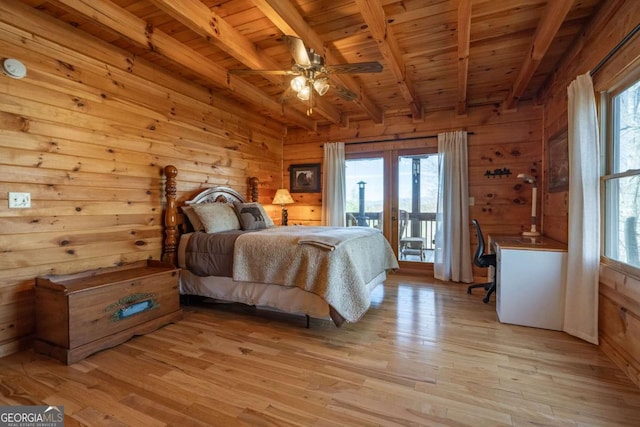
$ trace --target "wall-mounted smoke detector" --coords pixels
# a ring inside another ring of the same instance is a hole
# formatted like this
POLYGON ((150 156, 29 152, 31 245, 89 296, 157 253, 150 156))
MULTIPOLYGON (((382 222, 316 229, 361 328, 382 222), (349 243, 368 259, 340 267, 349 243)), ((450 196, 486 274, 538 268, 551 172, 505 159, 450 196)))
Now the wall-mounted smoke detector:
POLYGON ((23 63, 16 59, 10 58, 5 58, 2 63, 2 70, 4 74, 12 78, 17 79, 21 79, 25 77, 27 73, 27 69, 23 63))

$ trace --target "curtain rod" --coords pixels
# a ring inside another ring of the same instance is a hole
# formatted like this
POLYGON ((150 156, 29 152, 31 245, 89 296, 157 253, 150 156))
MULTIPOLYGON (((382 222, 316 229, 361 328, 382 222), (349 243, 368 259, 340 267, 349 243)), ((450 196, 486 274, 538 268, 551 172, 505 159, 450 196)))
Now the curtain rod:
MULTIPOLYGON (((428 136, 412 137, 408 137, 393 139, 387 139, 373 140, 363 141, 345 142, 345 145, 352 145, 369 144, 373 143, 392 142, 412 140, 429 139, 437 138, 437 135, 426 135, 428 136)), ((467 132, 467 135, 475 135, 475 132, 467 132)))
POLYGON ((613 56, 632 38, 640 31, 640 23, 635 28, 622 39, 591 71, 590 74, 593 77, 609 60, 613 56))

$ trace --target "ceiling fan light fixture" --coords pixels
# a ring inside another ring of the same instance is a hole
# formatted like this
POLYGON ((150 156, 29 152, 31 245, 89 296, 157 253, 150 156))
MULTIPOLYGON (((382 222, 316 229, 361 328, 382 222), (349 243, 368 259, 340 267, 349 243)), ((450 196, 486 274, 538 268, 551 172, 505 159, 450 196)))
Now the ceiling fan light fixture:
POLYGON ((311 92, 311 90, 310 86, 305 86, 299 90, 297 96, 300 100, 306 101, 309 100, 311 92))
POLYGON ((290 85, 293 90, 297 92, 299 92, 304 89, 307 85, 307 80, 305 76, 300 75, 296 77, 291 80, 290 85))
POLYGON ((318 79, 313 82, 313 85, 318 94, 321 96, 325 95, 328 90, 330 86, 325 78, 321 78, 323 79, 318 79))
POLYGON ((346 88, 330 84, 328 76, 334 74, 377 73, 382 72, 383 68, 378 61, 354 63, 338 64, 326 66, 324 57, 315 52, 314 48, 308 48, 299 37, 288 35, 283 36, 294 62, 289 70, 229 70, 229 74, 257 74, 295 76, 290 81, 290 88, 286 89, 280 97, 281 102, 294 94, 307 104, 307 112, 309 116, 313 113, 314 99, 316 95, 321 96, 325 95, 331 87, 335 88, 342 99, 348 101, 357 100, 361 96, 346 88))

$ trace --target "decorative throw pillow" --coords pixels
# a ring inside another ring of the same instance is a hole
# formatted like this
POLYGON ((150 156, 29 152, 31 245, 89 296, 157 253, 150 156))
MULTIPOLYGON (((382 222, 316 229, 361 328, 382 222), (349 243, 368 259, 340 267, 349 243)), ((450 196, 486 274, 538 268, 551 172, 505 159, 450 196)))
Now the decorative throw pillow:
POLYGON ((234 208, 230 204, 224 203, 206 203, 192 205, 193 211, 195 212, 202 223, 206 232, 211 233, 240 229, 240 224, 234 208))
POLYGON ((188 205, 181 208, 184 215, 186 216, 194 231, 204 231, 205 229, 204 225, 203 225, 198 216, 193 209, 193 207, 188 205))
POLYGON ((234 205, 243 230, 256 230, 274 227, 275 225, 260 203, 256 202, 246 203, 234 202, 234 205))

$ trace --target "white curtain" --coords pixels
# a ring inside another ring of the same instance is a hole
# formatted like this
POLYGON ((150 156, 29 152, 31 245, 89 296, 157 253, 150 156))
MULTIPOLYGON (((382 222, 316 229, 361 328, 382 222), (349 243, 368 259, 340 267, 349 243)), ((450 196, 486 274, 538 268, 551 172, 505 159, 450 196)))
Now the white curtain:
POLYGON ((564 332, 598 345, 598 302, 600 243, 600 225, 599 138, 595 96, 591 77, 589 73, 579 76, 568 86, 568 139, 570 168, 569 184, 568 255, 565 302, 564 332))
POLYGON ((468 199, 467 133, 463 130, 438 134, 439 169, 438 192, 438 203, 436 217, 436 243, 434 265, 434 277, 441 280, 471 283, 473 278, 470 249, 468 199))
POLYGON ((346 200, 345 155, 345 144, 342 142, 324 144, 324 155, 322 187, 322 224, 329 226, 346 226, 346 200))

